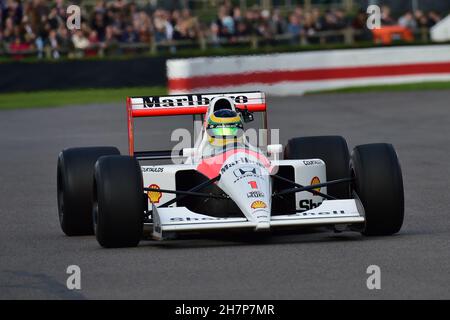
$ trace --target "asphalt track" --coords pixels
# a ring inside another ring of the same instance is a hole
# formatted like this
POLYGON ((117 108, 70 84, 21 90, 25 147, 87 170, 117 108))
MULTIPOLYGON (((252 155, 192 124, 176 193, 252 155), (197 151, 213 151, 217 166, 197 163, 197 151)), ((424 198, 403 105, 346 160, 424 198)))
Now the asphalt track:
MULTIPOLYGON (((56 204, 56 161, 59 150, 70 146, 117 145, 124 154, 127 149, 124 105, 96 105, 0 112, 0 298, 75 299, 123 298, 128 299, 305 299, 450 298, 450 207, 448 158, 450 154, 450 91, 419 92, 322 95, 293 98, 270 98, 270 127, 281 128, 282 143, 292 136, 330 134, 339 134, 346 137, 351 148, 355 145, 374 142, 390 142, 395 145, 402 165, 405 187, 406 215, 404 226, 399 234, 391 237, 366 238, 354 233, 309 232, 305 234, 281 234, 265 240, 243 237, 233 238, 223 237, 188 239, 163 242, 144 242, 136 249, 101 249, 94 237, 68 238, 59 229, 56 204), (82 290, 70 291, 66 288, 66 267, 73 264, 81 267, 82 290), (366 267, 377 264, 381 269, 381 290, 368 290, 366 286, 366 267)), ((155 149, 169 147, 170 128, 188 125, 189 119, 171 118, 164 120, 151 120, 145 126, 141 143, 155 149)))

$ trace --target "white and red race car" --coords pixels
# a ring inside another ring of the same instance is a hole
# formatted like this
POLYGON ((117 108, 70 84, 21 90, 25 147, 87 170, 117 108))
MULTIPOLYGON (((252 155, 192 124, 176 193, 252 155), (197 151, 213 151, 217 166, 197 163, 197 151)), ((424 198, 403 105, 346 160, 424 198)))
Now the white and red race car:
POLYGON ((279 144, 267 144, 267 137, 259 147, 252 145, 245 135, 240 142, 212 151, 203 125, 193 147, 176 152, 172 150, 139 152, 134 150, 134 117, 193 115, 194 120, 206 121, 211 114, 224 108, 237 112, 244 123, 252 121, 255 111, 263 114, 263 129, 267 130, 267 107, 264 93, 260 92, 179 95, 162 97, 127 97, 129 156, 121 155, 115 147, 93 147, 64 149, 59 155, 57 174, 58 206, 61 229, 69 236, 95 234, 98 241, 103 247, 121 247, 136 246, 146 233, 157 239, 170 239, 181 233, 227 230, 240 230, 252 232, 268 232, 276 229, 306 226, 328 226, 338 232, 347 230, 358 231, 365 235, 390 235, 399 231, 403 223, 404 205, 402 175, 396 153, 390 144, 371 144, 356 146, 350 156, 345 139, 339 136, 302 137, 290 139, 284 148, 279 144), (143 165, 144 162, 167 159, 178 160, 171 164, 161 165, 143 165))

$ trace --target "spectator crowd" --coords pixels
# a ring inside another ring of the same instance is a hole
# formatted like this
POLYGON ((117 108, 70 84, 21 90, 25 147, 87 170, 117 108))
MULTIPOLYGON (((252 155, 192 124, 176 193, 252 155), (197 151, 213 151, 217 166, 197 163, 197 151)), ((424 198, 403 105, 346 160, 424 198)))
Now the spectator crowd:
MULTIPOLYGON (((50 56, 56 59, 63 55, 94 56, 100 54, 112 54, 138 48, 140 44, 145 44, 147 48, 149 43, 169 43, 173 40, 186 40, 182 43, 197 43, 201 38, 214 46, 236 43, 244 37, 257 36, 268 43, 283 37, 292 43, 298 43, 299 39, 313 39, 314 35, 322 31, 341 30, 349 27, 361 31, 365 29, 367 17, 365 11, 361 11, 351 18, 341 9, 331 9, 324 11, 314 8, 307 10, 298 6, 286 13, 277 8, 270 10, 253 7, 244 11, 238 6, 233 6, 231 1, 226 0, 218 8, 216 17, 209 22, 200 21, 189 9, 177 9, 169 10, 151 6, 147 0, 143 6, 140 1, 116 0, 108 1, 98 0, 90 7, 82 7, 82 16, 80 29, 70 30, 66 27, 68 2, 63 0, 48 1, 44 0, 0 0, 0 50, 14 54, 18 57, 30 53, 39 57, 50 56)), ((435 12, 426 13, 420 10, 405 13, 397 18, 392 17, 389 7, 384 6, 382 10, 382 25, 401 25, 415 31, 423 27, 429 28, 442 18, 435 12)))

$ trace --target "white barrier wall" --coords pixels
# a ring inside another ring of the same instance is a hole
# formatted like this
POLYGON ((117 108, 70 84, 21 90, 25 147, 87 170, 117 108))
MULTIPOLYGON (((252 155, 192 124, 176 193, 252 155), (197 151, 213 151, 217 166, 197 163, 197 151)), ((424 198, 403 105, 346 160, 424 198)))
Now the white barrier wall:
POLYGON ((433 42, 443 42, 450 41, 450 15, 448 15, 448 16, 440 21, 435 25, 431 28, 430 33, 431 38, 433 42))
POLYGON ((450 45, 433 45, 431 46, 410 46, 398 47, 317 51, 263 55, 220 57, 212 57, 168 60, 167 65, 169 92, 173 94, 180 93, 261 90, 273 95, 299 95, 307 91, 368 85, 404 83, 430 81, 450 80, 450 45))

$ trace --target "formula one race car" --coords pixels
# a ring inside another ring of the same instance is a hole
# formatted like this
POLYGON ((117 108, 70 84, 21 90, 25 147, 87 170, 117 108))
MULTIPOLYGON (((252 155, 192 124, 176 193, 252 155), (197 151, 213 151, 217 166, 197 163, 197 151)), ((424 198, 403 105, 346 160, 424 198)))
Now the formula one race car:
POLYGON ((127 104, 129 155, 123 156, 115 147, 94 147, 65 149, 59 154, 57 176, 58 210, 62 230, 69 236, 95 234, 98 241, 104 247, 136 247, 146 233, 155 239, 171 239, 180 234, 224 230, 239 230, 251 232, 268 232, 272 230, 305 226, 328 226, 338 232, 349 230, 360 232, 364 235, 390 235, 398 232, 403 224, 404 206, 402 175, 396 153, 392 145, 381 143, 356 146, 350 156, 345 139, 339 136, 300 137, 289 140, 283 151, 281 144, 268 144, 266 137, 259 147, 250 144, 243 124, 254 120, 254 112, 263 112, 263 129, 267 130, 266 102, 264 93, 257 92, 239 93, 176 95, 163 97, 128 97, 127 104), (202 121, 200 132, 193 147, 176 152, 172 150, 139 152, 134 150, 134 117, 193 115, 194 120, 202 121), (174 163, 166 165, 140 165, 140 162, 166 159, 174 163), (279 158, 284 152, 284 160, 279 158))

